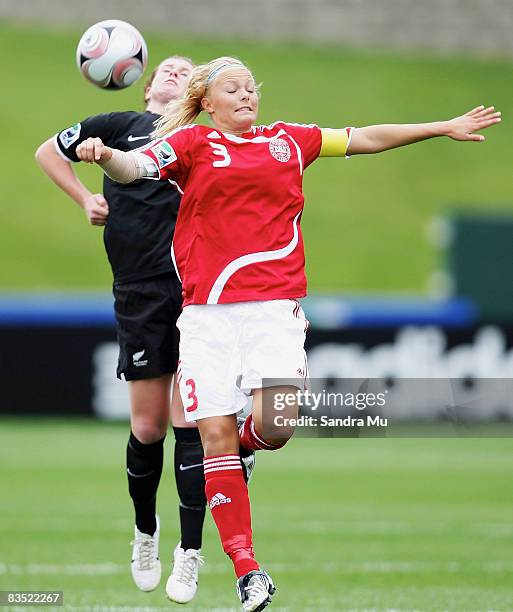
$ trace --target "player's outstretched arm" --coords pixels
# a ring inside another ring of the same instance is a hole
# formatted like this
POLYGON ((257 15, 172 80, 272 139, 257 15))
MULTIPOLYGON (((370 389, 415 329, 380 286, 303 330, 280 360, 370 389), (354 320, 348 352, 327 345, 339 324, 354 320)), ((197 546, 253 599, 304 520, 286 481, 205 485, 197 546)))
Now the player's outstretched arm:
POLYGON ((102 194, 92 194, 81 182, 75 173, 70 162, 63 159, 57 152, 52 138, 43 143, 38 149, 36 153, 36 160, 42 169, 52 181, 80 206, 84 211, 89 221, 92 225, 101 226, 105 225, 107 220, 109 210, 107 202, 102 194))
POLYGON ((147 176, 149 176, 146 169, 134 152, 124 152, 117 149, 106 146, 100 138, 88 138, 78 145, 76 149, 76 154, 79 159, 87 163, 97 163, 111 179, 117 182, 126 184, 147 176))
POLYGON ((459 141, 474 141, 478 142, 486 140, 484 136, 476 133, 501 121, 501 113, 496 111, 493 106, 487 107, 479 106, 463 115, 447 121, 421 124, 397 124, 368 126, 354 130, 347 152, 347 155, 376 153, 411 144, 435 137, 446 136, 459 141))

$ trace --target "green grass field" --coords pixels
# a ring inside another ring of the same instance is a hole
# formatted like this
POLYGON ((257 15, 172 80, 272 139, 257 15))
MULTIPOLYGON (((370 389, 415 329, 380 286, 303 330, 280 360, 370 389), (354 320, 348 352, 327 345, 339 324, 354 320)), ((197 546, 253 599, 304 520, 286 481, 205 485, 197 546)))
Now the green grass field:
MULTIPOLYGON (((506 61, 358 51, 291 44, 258 44, 240 40, 214 41, 159 37, 146 31, 151 67, 170 53, 181 52, 201 62, 226 53, 239 56, 252 67, 258 80, 264 82, 260 121, 267 122, 279 119, 337 127, 387 122, 415 122, 450 118, 482 103, 493 103, 504 112, 503 125, 488 132, 488 142, 482 145, 435 141, 373 157, 318 161, 306 174, 307 205, 303 221, 311 290, 424 291, 429 274, 437 265, 438 252, 426 240, 426 228, 433 217, 457 205, 471 210, 512 210, 510 154, 513 126, 509 118, 513 64, 506 61)), ((0 185, 0 222, 2 226, 0 289, 109 288, 110 273, 103 250, 100 230, 88 226, 82 212, 46 179, 34 162, 33 154, 40 142, 83 117, 98 112, 141 108, 141 84, 122 92, 106 92, 94 88, 80 76, 75 65, 75 47, 81 32, 32 30, 0 23, 0 59, 4 91, 0 103, 0 120, 3 143, 0 158, 5 178, 0 185)), ((100 170, 80 167, 80 176, 94 192, 100 188, 100 170)))
MULTIPOLYGON (((470 611, 512 610, 513 597, 513 490, 511 486, 513 439, 440 439, 294 440, 283 452, 260 454, 251 487, 256 552, 263 565, 271 572, 279 588, 271 611, 470 611)), ((152 594, 140 593, 131 583, 128 565, 132 524, 123 466, 127 426, 89 421, 68 421, 5 419, 0 423, 1 502, 0 507, 0 589, 64 589, 67 611, 179 610, 164 598, 164 584, 152 594)), ((238 610, 231 565, 221 550, 211 517, 207 515, 203 553, 206 559, 196 600, 183 610, 238 610)), ((177 540, 177 502, 169 466, 171 445, 168 439, 167 463, 159 499, 162 533, 161 557, 167 574, 170 553, 177 540)))

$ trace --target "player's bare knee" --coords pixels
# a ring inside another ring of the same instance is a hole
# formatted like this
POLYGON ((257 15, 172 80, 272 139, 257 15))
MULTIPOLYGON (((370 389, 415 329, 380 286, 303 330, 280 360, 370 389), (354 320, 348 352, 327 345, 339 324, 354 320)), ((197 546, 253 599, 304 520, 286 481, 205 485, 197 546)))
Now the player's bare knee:
POLYGON ((279 432, 279 434, 271 437, 266 437, 267 442, 274 447, 273 450, 276 450, 283 447, 292 437, 294 433, 294 428, 290 427, 292 428, 287 428, 279 432))
POLYGON ((264 388, 261 395, 261 403, 257 412, 253 414, 256 430, 262 439, 275 450, 283 447, 294 434, 295 430, 295 425, 298 415, 297 388, 286 386, 264 388))
POLYGON ((202 440, 205 456, 211 456, 234 453, 236 454, 239 452, 238 443, 238 436, 236 428, 227 426, 227 424, 213 424, 201 431, 202 440))
POLYGON ((160 440, 167 434, 167 423, 154 422, 146 420, 135 420, 132 420, 132 431, 135 437, 143 444, 151 444, 160 440))

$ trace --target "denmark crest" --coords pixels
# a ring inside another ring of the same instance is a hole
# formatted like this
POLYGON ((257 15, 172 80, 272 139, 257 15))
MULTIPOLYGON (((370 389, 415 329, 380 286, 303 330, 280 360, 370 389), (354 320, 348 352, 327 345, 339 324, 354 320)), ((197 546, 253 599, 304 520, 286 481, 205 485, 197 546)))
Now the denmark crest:
POLYGON ((281 138, 277 138, 269 141, 269 150, 271 154, 274 158, 280 162, 285 162, 289 161, 291 154, 290 148, 288 142, 281 138))

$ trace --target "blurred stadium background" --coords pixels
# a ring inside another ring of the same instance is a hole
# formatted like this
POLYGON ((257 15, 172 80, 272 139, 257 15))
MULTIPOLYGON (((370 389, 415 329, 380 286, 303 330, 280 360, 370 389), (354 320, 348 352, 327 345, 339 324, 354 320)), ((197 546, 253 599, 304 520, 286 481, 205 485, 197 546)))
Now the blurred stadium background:
MULTIPOLYGON (((138 593, 131 583, 127 565, 132 524, 123 472, 128 405, 125 385, 114 379, 116 353, 109 271, 99 230, 88 225, 82 211, 45 178, 33 159, 36 147, 50 135, 88 115, 111 110, 142 109, 142 83, 122 92, 98 91, 80 77, 74 62, 75 45, 86 26, 107 17, 131 21, 143 32, 149 47, 149 67, 175 51, 201 61, 229 54, 248 62, 263 85, 261 123, 282 119, 336 127, 387 122, 416 122, 450 118, 480 104, 493 104, 505 114, 503 124, 486 132, 487 143, 478 145, 438 140, 377 156, 318 162, 305 175, 307 202, 303 219, 310 292, 303 306, 313 326, 308 341, 312 375, 329 380, 346 375, 400 377, 451 376, 478 391, 483 378, 513 378, 513 196, 510 177, 513 129, 509 117, 513 77, 513 4, 504 0, 355 0, 163 1, 0 1, 1 130, 2 134, 0 200, 0 383, 0 589, 64 589, 66 610, 169 610, 162 588, 151 594, 138 593)), ((252 487, 257 550, 280 584, 275 610, 511 610, 513 601, 512 440, 504 435, 513 416, 510 400, 491 397, 485 413, 467 412, 467 418, 495 422, 495 437, 468 438, 468 431, 449 422, 446 407, 435 406, 421 417, 430 421, 430 438, 295 440, 283 452, 261 456, 252 487)), ((199 594, 191 610, 235 610, 231 570, 222 553, 211 520, 207 519, 204 568, 199 594)), ((176 499, 169 460, 159 495, 163 529, 161 557, 168 561, 177 536, 176 499)), ((93 190, 101 190, 101 177, 96 168, 78 168, 81 179, 93 190)), ((421 418, 413 404, 408 421, 421 418)))

